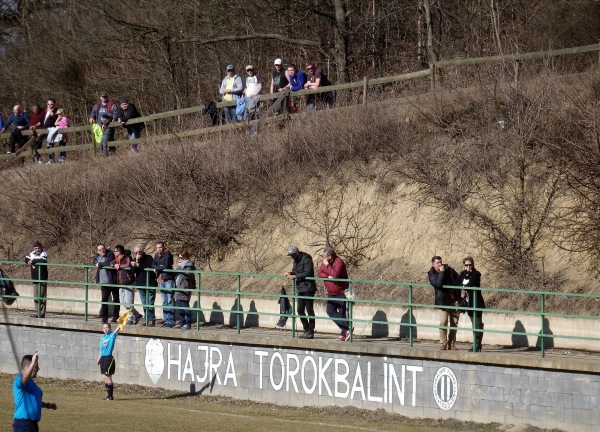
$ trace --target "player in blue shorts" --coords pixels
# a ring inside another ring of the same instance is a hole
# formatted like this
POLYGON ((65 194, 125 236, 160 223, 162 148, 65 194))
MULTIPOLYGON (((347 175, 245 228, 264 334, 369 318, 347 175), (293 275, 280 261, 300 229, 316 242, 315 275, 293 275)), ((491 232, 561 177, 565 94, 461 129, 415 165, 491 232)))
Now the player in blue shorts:
POLYGON ((116 365, 114 357, 112 355, 116 338, 120 328, 119 326, 114 332, 111 332, 111 327, 110 323, 103 323, 103 335, 100 342, 100 354, 96 363, 100 366, 100 370, 103 376, 103 381, 105 385, 107 392, 106 400, 114 400, 113 395, 114 388, 112 379, 112 375, 115 373, 116 365))

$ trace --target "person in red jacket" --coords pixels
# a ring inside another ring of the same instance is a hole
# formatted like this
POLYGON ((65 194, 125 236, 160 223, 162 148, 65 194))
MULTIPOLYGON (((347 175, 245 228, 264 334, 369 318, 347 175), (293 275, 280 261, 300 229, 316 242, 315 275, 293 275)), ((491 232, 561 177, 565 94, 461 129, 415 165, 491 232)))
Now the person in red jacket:
MULTIPOLYGON (((328 297, 327 305, 326 309, 328 316, 332 318, 341 331, 341 335, 336 340, 345 341, 349 340, 351 333, 349 323, 347 319, 347 303, 344 291, 349 288, 349 283, 344 281, 325 281, 324 284, 327 291, 328 297)), ((318 278, 348 279, 348 276, 345 263, 336 253, 332 247, 328 246, 324 248, 323 257, 318 273, 318 278)))

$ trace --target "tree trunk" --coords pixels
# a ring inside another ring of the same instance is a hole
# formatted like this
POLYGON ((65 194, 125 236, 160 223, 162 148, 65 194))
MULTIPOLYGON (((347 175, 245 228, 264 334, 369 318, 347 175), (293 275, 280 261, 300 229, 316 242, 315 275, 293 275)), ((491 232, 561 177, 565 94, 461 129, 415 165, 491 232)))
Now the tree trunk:
POLYGON ((335 37, 334 58, 337 65, 337 83, 342 83, 347 82, 348 77, 347 66, 348 46, 347 15, 344 0, 334 0, 336 24, 335 31, 335 37))

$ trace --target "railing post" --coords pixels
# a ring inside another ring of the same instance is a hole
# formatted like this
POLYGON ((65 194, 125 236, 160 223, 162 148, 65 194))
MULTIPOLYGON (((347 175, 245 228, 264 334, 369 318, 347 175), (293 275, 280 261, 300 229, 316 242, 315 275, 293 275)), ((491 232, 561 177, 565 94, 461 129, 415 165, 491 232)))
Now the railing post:
POLYGON ((84 321, 88 322, 89 293, 89 268, 85 266, 84 271, 85 289, 84 296, 85 300, 84 309, 84 321))
POLYGON ((413 293, 413 286, 409 284, 409 299, 408 297, 409 303, 409 346, 413 348, 413 293))
MULTIPOLYGON (((473 306, 474 310, 472 312, 472 329, 473 341, 472 350, 473 352, 477 352, 476 343, 478 334, 476 330, 477 316, 477 295, 474 295, 473 302, 473 306)), ((475 293, 474 290, 473 293, 475 293)))
POLYGON ((292 279, 292 296, 291 300, 292 314, 292 338, 295 338, 296 326, 296 306, 297 302, 296 293, 296 288, 295 279, 292 279))
POLYGON ((513 65, 514 69, 514 86, 516 87, 518 86, 519 76, 520 66, 520 62, 519 60, 515 60, 513 65))
POLYGON ((543 358, 545 357, 545 295, 543 292, 541 295, 541 333, 540 331, 541 337, 540 346, 542 359, 543 358))
POLYGON ((353 286, 352 282, 349 282, 349 294, 347 300, 346 298, 347 310, 347 315, 349 327, 350 335, 349 341, 352 342, 353 338, 353 333, 354 329, 353 322, 353 301, 354 297, 353 290, 353 286))
POLYGON ((241 277, 238 273, 237 278, 237 293, 236 297, 237 301, 236 300, 237 306, 236 304, 237 314, 236 320, 237 328, 237 333, 240 334, 241 330, 240 319, 241 321, 240 312, 241 290, 241 277))
POLYGON ((200 324, 199 319, 200 321, 200 310, 201 292, 200 294, 201 286, 201 273, 198 273, 197 276, 196 286, 197 294, 197 302, 196 319, 196 330, 199 330, 200 324))
POLYGON ((367 103, 368 85, 368 77, 365 76, 364 78, 363 89, 363 106, 367 107, 367 103))

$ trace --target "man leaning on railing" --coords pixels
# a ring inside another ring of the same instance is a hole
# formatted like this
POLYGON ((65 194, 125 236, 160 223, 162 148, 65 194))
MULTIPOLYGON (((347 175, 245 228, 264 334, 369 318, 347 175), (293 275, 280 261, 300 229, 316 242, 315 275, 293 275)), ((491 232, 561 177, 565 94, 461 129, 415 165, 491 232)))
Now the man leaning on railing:
POLYGON ((46 265, 48 261, 47 253, 43 249, 42 244, 38 241, 33 242, 33 249, 25 258, 25 263, 31 268, 31 279, 34 281, 33 286, 33 294, 36 313, 29 315, 33 318, 45 318, 46 308, 47 287, 48 273, 48 269, 46 265))

